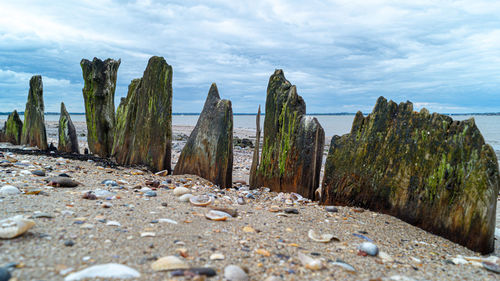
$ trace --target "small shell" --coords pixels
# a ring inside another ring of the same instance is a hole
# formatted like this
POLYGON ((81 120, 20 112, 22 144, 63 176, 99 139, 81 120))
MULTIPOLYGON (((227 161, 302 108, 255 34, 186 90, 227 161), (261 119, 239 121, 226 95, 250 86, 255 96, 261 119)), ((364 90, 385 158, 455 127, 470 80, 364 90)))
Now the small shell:
POLYGON ((21 235, 35 225, 35 221, 24 218, 21 214, 13 217, 2 220, 0 220, 0 238, 7 239, 14 238, 21 235))
POLYGON ((351 272, 356 272, 355 268, 349 264, 342 262, 333 262, 332 265, 337 266, 339 266, 346 270, 346 271, 351 272))
POLYGON ((179 258, 175 256, 166 256, 157 260, 151 264, 151 268, 155 271, 165 271, 179 269, 185 269, 189 268, 188 264, 179 258))
POLYGON ((175 196, 179 196, 190 193, 190 189, 189 189, 185 187, 176 187, 173 191, 173 192, 175 196))
POLYGON ((211 220, 218 221, 224 221, 231 217, 230 215, 226 213, 221 211, 212 210, 205 214, 205 216, 206 218, 211 220))
POLYGON ((193 195, 189 193, 185 194, 184 194, 179 197, 178 196, 178 201, 183 202, 189 202, 190 198, 194 196, 193 195))
POLYGON ((327 243, 333 240, 339 242, 337 241, 341 241, 333 235, 331 234, 319 234, 314 231, 313 229, 309 230, 308 235, 309 238, 314 241, 323 243, 327 243))
POLYGON ((213 200, 212 197, 211 197, 207 195, 199 195, 197 196, 192 196, 189 200, 192 205, 199 206, 206 206, 212 203, 213 200))
POLYGON ((303 265, 308 269, 313 270, 318 270, 322 268, 323 268, 323 264, 321 260, 319 259, 314 259, 305 254, 301 252, 298 253, 298 258, 303 265))

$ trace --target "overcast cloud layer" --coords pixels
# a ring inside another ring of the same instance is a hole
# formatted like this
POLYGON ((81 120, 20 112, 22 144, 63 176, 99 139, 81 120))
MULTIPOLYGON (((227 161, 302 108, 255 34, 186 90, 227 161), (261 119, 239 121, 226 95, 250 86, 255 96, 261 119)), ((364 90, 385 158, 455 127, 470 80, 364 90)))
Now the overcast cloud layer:
POLYGON ((231 99, 235 113, 256 112, 258 104, 264 105, 268 78, 276 68, 281 68, 307 102, 307 112, 370 112, 378 96, 383 95, 398 102, 412 100, 417 110, 424 106, 432 111, 445 112, 500 112, 500 1, 378 1, 356 0, 334 1, 209 1, 110 1, 106 0, 72 1, 0 1, 0 111, 24 110, 30 77, 36 73, 43 76, 46 111, 58 112, 61 100, 65 102, 70 112, 84 112, 82 92, 83 80, 79 63, 82 58, 121 58, 116 93, 116 106, 126 94, 128 85, 133 78, 141 77, 149 58, 154 55, 163 56, 174 69, 173 92, 173 112, 200 112, 211 82, 216 82, 222 98, 231 99))

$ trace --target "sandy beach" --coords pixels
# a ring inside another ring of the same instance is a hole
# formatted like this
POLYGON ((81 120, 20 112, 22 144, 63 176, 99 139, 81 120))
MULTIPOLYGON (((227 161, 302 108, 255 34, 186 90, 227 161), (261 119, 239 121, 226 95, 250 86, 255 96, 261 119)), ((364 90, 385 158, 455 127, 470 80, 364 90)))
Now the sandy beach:
MULTIPOLYGON (((12 264, 18 267, 11 272, 15 280, 62 280, 70 274, 94 265, 108 263, 119 263, 137 270, 142 275, 137 280, 188 280, 192 277, 171 277, 172 273, 152 270, 151 265, 158 259, 165 256, 176 255, 191 267, 211 267, 218 273, 209 280, 224 280, 224 268, 228 265, 236 265, 246 270, 250 280, 264 280, 272 276, 279 278, 270 280, 496 280, 499 275, 483 268, 476 259, 485 257, 443 238, 436 236, 393 217, 357 208, 336 206, 328 209, 308 200, 298 200, 290 194, 279 194, 266 189, 248 190, 247 184, 253 148, 234 147, 233 189, 222 190, 194 175, 170 176, 159 176, 147 171, 121 167, 113 168, 100 167, 93 162, 38 156, 3 153, 13 162, 13 166, 0 167, 1 185, 14 185, 25 194, 0 195, 1 219, 21 214, 32 218, 37 224, 26 233, 14 239, 0 240, 0 266, 12 264), (184 186, 194 195, 209 195, 215 200, 206 208, 179 201, 173 190, 184 186), (75 188, 55 188, 47 186, 45 179, 65 173, 81 184, 75 188), (232 209, 238 213, 224 222, 208 220, 205 215, 213 207, 232 209), (368 239, 378 246, 380 253, 377 257, 359 255, 358 246, 368 239), (336 238, 327 243, 315 242, 307 236, 310 230, 323 234, 331 234, 336 238), (308 269, 299 258, 301 252, 320 262, 322 268, 317 270, 308 269), (106 195, 96 200, 83 199, 87 191, 106 195), (45 170, 45 176, 36 176, 30 172, 36 170, 45 170), (106 180, 116 181, 117 186, 101 184, 106 180), (347 270, 339 264, 353 266, 356 272, 347 270), (154 180, 162 185, 155 187, 154 180)), ((176 163, 185 140, 182 135, 189 135, 192 126, 173 127, 174 139, 172 164, 176 163)), ((57 143, 57 124, 47 123, 49 142, 57 143)), ((253 138, 255 131, 236 129, 234 135, 241 138, 253 138)), ((75 123, 80 134, 85 134, 85 123, 75 123)), ((79 136, 80 149, 86 146, 85 136, 79 136)), ((500 253, 496 244, 496 256, 500 253)))

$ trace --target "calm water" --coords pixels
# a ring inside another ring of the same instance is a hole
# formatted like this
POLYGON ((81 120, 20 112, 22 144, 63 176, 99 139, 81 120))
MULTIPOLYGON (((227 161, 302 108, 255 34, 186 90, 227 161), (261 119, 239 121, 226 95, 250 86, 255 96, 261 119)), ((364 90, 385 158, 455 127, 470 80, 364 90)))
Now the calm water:
MULTIPOLYGON (((500 116, 487 116, 479 115, 475 116, 465 115, 455 115, 451 118, 458 120, 463 120, 474 117, 477 125, 478 126, 486 141, 488 143, 496 150, 498 155, 500 152, 500 116)), ((334 135, 341 135, 349 132, 355 115, 311 115, 317 118, 324 129, 326 136, 330 137, 334 135)), ((255 116, 247 115, 234 115, 233 119, 235 128, 243 128, 255 130, 255 116)), ((172 121, 173 125, 181 125, 194 126, 198 119, 199 115, 172 115, 172 121)), ((72 115, 71 117, 74 122, 85 122, 85 115, 72 115)), ((45 121, 59 121, 59 116, 57 115, 45 115, 45 121)), ((5 115, 0 115, 0 125, 6 120, 7 116, 5 115)), ((263 123, 264 115, 261 118, 261 127, 263 123)))

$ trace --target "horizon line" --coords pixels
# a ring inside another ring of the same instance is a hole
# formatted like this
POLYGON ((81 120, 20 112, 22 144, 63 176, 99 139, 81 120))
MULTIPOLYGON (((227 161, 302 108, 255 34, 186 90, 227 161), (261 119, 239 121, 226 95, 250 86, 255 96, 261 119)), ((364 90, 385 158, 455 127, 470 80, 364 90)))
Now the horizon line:
MULTIPOLYGON (((492 115, 497 116, 495 115, 500 115, 500 112, 471 112, 467 113, 438 113, 445 115, 492 115)), ((356 115, 356 112, 342 112, 320 113, 314 112, 312 113, 306 113, 306 115, 318 115, 329 116, 356 115)), ((194 116, 199 115, 202 113, 184 112, 176 112, 171 115, 183 115, 194 116)), ((233 113, 233 115, 248 116, 254 116, 258 113, 233 113)), ((60 115, 60 112, 45 112, 44 115, 60 115)), ((85 112, 70 112, 69 115, 85 115, 85 112)), ((8 115, 13 112, 0 112, 0 115, 8 115)), ((18 111, 18 115, 24 115, 24 111, 18 111)), ((265 113, 261 113, 261 115, 265 115, 265 113)))

